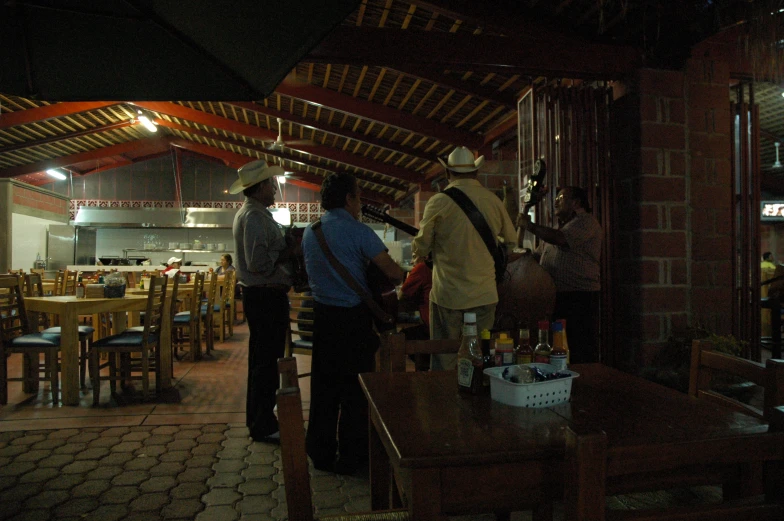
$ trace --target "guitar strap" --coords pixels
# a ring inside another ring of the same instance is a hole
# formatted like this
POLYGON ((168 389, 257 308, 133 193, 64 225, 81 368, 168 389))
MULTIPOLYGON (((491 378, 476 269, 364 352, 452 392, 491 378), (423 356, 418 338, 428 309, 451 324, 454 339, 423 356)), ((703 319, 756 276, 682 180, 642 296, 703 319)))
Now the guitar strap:
POLYGON ((390 325, 394 324, 395 318, 384 311, 373 299, 369 292, 364 289, 334 255, 327 243, 319 220, 311 225, 320 246, 331 266, 339 275, 370 309, 376 319, 384 324, 390 325))
POLYGON ((479 210, 464 192, 455 187, 442 191, 447 195, 452 198, 455 202, 465 213, 476 229, 491 254, 495 259, 495 252, 498 247, 497 242, 491 230, 479 210))

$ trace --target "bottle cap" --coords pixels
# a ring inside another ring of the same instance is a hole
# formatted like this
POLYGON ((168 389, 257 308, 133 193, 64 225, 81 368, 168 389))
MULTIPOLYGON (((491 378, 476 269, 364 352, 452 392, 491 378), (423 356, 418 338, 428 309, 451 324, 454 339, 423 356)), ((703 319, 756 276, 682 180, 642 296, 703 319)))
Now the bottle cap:
POLYGON ((529 338, 530 336, 530 332, 528 328, 521 328, 519 331, 519 337, 524 338, 529 338))
POLYGON ((538 322, 538 327, 540 330, 542 329, 546 330, 549 329, 549 321, 545 320, 542 320, 538 322))
POLYGON ((487 329, 483 329, 480 334, 480 338, 484 340, 488 340, 491 338, 491 334, 489 330, 487 329))
POLYGON ((563 331, 563 325, 559 321, 555 321, 552 325, 552 330, 555 332, 559 332, 563 331))
POLYGON ((475 323, 476 321, 476 313, 472 313, 468 312, 464 314, 464 323, 475 323))
POLYGON ((505 333, 500 333, 498 339, 504 339, 508 338, 507 334, 505 333))

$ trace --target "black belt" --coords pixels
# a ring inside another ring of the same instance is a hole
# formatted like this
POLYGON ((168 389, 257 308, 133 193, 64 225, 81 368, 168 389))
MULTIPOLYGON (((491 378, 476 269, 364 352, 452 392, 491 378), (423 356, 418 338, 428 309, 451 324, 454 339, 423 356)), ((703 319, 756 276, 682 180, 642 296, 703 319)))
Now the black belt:
POLYGON ((246 288, 253 289, 272 289, 281 291, 287 294, 291 286, 281 283, 275 284, 264 284, 253 286, 249 286, 246 288))

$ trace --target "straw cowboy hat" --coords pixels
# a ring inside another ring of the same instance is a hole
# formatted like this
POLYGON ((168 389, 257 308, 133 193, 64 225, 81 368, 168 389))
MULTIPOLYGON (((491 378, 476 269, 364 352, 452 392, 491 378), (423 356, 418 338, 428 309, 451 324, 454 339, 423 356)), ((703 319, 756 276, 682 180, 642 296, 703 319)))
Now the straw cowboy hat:
POLYGON ((266 161, 262 160, 257 160, 246 164, 238 169, 238 173, 239 179, 233 183, 229 189, 229 194, 236 194, 258 183, 275 176, 283 176, 285 172, 284 169, 276 165, 268 165, 266 161))
POLYGON ((175 263, 179 263, 183 260, 180 258, 179 258, 172 256, 174 257, 169 258, 167 262, 167 265, 171 265, 175 263))
POLYGON ((459 173, 464 173, 473 172, 479 169, 484 162, 484 155, 474 159, 474 154, 466 147, 462 146, 454 149, 448 157, 448 161, 446 163, 443 159, 438 158, 439 162, 447 169, 459 173))

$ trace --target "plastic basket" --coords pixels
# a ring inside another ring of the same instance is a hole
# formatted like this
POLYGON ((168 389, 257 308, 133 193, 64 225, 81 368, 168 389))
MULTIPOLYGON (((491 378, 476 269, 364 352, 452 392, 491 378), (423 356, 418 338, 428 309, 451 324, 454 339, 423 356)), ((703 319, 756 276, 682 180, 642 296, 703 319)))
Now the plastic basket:
MULTIPOLYGON (((549 381, 537 382, 526 384, 514 383, 503 379, 501 375, 506 367, 495 367, 486 369, 484 373, 488 375, 490 379, 492 399, 505 404, 519 407, 536 408, 552 406, 569 401, 573 379, 580 375, 570 370, 562 371, 570 374, 570 376, 549 381)), ((524 364, 524 365, 539 368, 543 373, 547 374, 557 371, 554 365, 540 363, 524 364)))
POLYGON ((125 295, 126 285, 113 286, 105 285, 104 288, 104 298, 123 298, 125 295))

